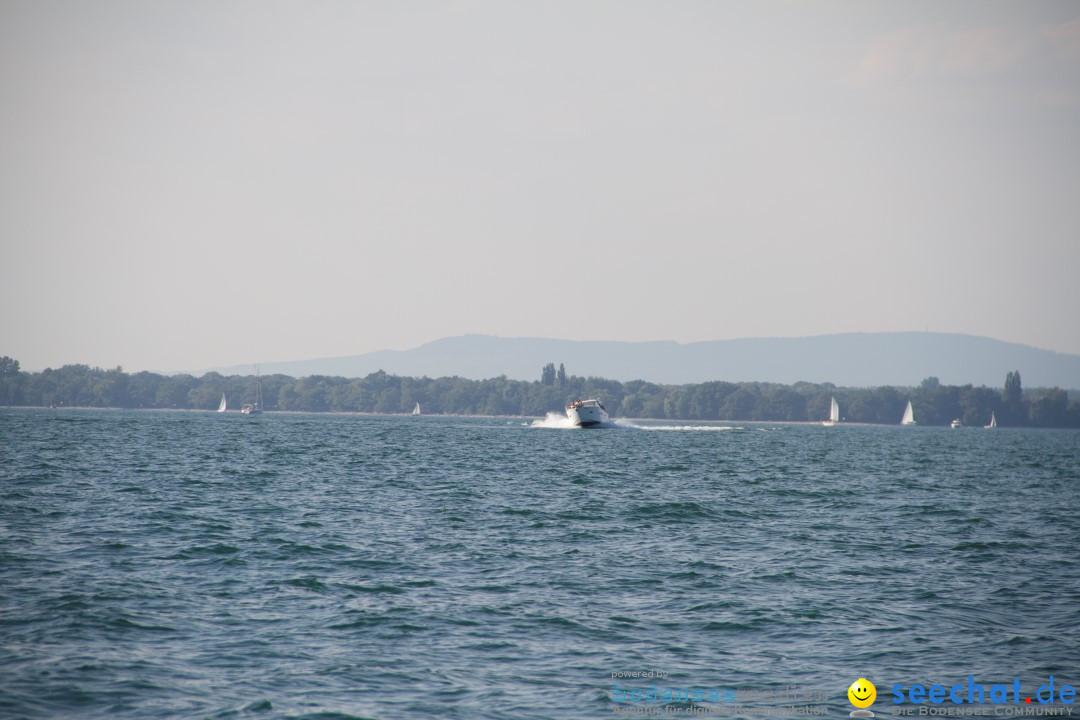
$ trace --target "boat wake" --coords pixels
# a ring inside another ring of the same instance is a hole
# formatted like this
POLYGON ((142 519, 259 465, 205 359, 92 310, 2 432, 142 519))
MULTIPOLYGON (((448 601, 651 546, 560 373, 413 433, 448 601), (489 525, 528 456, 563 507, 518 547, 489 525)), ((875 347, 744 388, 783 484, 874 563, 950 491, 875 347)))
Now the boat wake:
POLYGON ((536 428, 563 429, 581 429, 574 426, 569 418, 564 413, 552 412, 548 412, 544 419, 534 420, 529 427, 536 428))
MULTIPOLYGON (((534 420, 528 427, 535 428, 578 430, 585 429, 574 425, 568 416, 562 413, 554 412, 548 412, 544 419, 534 420)), ((634 426, 616 421, 606 423, 602 423, 595 425, 588 429, 636 429, 634 426)))
POLYGON ((740 430, 744 428, 734 426, 696 425, 636 425, 627 422, 618 424, 624 428, 646 431, 703 431, 710 432, 740 430))
MULTIPOLYGON (((621 421, 618 420, 598 426, 603 429, 616 429, 650 431, 722 431, 739 430, 743 428, 732 426, 700 425, 638 425, 628 421, 621 421)), ((579 430, 565 414, 556 412, 548 412, 545 418, 533 421, 528 427, 537 428, 579 430)))

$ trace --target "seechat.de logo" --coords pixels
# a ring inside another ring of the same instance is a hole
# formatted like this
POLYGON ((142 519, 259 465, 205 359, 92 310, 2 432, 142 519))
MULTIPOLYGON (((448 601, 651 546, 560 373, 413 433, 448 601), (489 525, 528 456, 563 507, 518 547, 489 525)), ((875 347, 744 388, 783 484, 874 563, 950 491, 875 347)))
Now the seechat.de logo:
MULTIPOLYGON (((958 705, 969 704, 1005 704, 1009 703, 1031 705, 1033 701, 1041 705, 1051 704, 1055 702, 1055 678, 1050 676, 1048 684, 1039 686, 1033 696, 1028 692, 1022 692, 1021 680, 1014 678, 1011 684, 992 684, 987 687, 977 682, 974 675, 969 675, 966 684, 955 684, 949 687, 943 684, 934 684, 929 687, 919 684, 913 684, 908 688, 901 684, 894 685, 891 689, 893 696, 893 703, 898 704, 906 701, 917 705, 926 701, 935 706, 948 701, 958 705)), ((1073 686, 1061 684, 1056 694, 1057 702, 1064 705, 1070 705, 1075 701, 1076 691, 1073 686)))

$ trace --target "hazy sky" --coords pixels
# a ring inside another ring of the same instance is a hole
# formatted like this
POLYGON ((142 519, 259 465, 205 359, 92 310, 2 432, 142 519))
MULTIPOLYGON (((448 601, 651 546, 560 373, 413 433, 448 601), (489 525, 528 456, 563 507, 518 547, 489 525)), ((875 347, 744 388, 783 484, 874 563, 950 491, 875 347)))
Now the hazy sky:
POLYGON ((504 2, 0 1, 0 351, 34 370, 71 362, 167 371, 412 347, 443 336, 471 333, 586 339, 697 341, 738 337, 905 330, 958 331, 1080 354, 1080 4, 1072 2, 504 2))

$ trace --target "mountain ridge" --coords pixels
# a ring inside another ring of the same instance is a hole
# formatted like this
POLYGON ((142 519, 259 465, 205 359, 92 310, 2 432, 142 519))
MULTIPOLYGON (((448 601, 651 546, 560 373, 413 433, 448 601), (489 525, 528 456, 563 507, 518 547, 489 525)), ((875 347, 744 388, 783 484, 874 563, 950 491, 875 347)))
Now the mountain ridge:
MULTIPOLYGON (((697 383, 718 380, 736 382, 829 382, 846 387, 911 386, 932 375, 945 384, 1000 386, 1009 370, 1020 370, 1025 386, 1080 389, 1080 356, 990 338, 957 333, 893 332, 889 333, 846 333, 789 338, 764 337, 679 343, 674 341, 585 341, 539 338, 512 338, 487 335, 466 335, 441 338, 407 350, 382 350, 356 355, 293 361, 261 363, 262 373, 296 376, 329 375, 358 378, 380 370, 397 375, 422 377, 457 376, 472 379, 506 376, 518 380, 536 380, 546 363, 564 364, 569 374, 602 377, 620 381, 643 380, 663 384, 697 383)), ((225 375, 251 373, 251 365, 238 365, 212 369, 225 375)))

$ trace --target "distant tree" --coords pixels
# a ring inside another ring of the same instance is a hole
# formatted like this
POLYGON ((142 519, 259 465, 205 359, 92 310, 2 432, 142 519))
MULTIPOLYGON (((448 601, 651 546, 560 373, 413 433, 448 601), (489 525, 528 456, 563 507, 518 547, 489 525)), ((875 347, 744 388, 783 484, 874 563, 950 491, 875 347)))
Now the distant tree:
POLYGON ((19 361, 13 359, 7 356, 2 356, 0 359, 0 377, 4 377, 18 374, 20 370, 19 361))
POLYGON ((205 375, 196 386, 187 392, 188 404, 191 408, 207 410, 208 409, 213 409, 217 407, 222 393, 217 385, 208 381, 205 375))
POLYGON ((1062 427, 1068 422, 1068 403, 1067 394, 1062 390, 1056 387, 1042 392, 1040 397, 1031 404, 1029 417, 1031 424, 1040 427, 1062 427))
MULTIPOLYGON (((278 390, 277 407, 281 410, 291 411, 294 410, 302 409, 300 405, 297 401, 299 394, 295 385, 284 385, 278 390)), ((264 391, 264 399, 267 395, 264 391)))
POLYGON ((968 385, 960 388, 959 402, 961 410, 960 417, 965 425, 972 426, 982 425, 988 421, 992 413, 997 413, 1001 405, 1000 395, 992 389, 968 385))
POLYGON ((766 420, 793 421, 806 420, 806 407, 805 398, 786 386, 769 387, 769 391, 761 396, 756 409, 761 419, 766 420))
POLYGON ((663 414, 665 418, 690 417, 690 406, 691 394, 687 391, 693 386, 683 386, 670 389, 665 395, 663 405, 664 410, 663 414))
POLYGON ((14 405, 23 403, 25 394, 25 384, 19 376, 19 362, 3 355, 0 359, 0 405, 14 405))
POLYGON ((921 381, 920 387, 924 390, 932 390, 936 389, 941 385, 938 377, 934 376, 930 376, 921 381))
POLYGON ((402 407, 400 389, 393 387, 388 387, 381 392, 374 408, 376 412, 385 413, 398 413, 403 412, 404 408, 402 407))
POLYGON ((1066 420, 1066 426, 1071 427, 1080 427, 1080 401, 1073 400, 1069 405, 1066 420))
POLYGON ((731 420, 750 419, 757 401, 756 395, 748 389, 747 384, 742 384, 736 391, 727 396, 719 410, 719 418, 731 420))
POLYGON ((998 419, 1010 425, 1025 425, 1031 420, 1030 411, 1022 405, 1022 389, 1020 373, 1016 370, 1008 373, 1002 393, 1002 405, 1003 417, 998 419))
POLYGON ((554 385, 556 374, 556 370, 553 363, 549 363, 542 368, 541 385, 550 386, 554 385))
POLYGON ((557 374, 557 382, 560 388, 561 387, 565 386, 566 380, 567 378, 565 368, 562 362, 559 367, 557 374))
POLYGON ((198 381, 190 375, 176 375, 168 378, 158 388, 155 398, 155 405, 160 408, 190 408, 188 394, 198 381))
POLYGON ((91 392, 90 399, 90 404, 99 407, 124 407, 129 405, 127 387, 129 376, 124 373, 121 367, 117 365, 116 369, 103 372, 95 371, 95 376, 90 385, 91 392))
POLYGON ((1019 405, 1022 394, 1021 376, 1019 370, 1007 373, 1004 389, 1002 394, 1002 398, 1005 403, 1011 405, 1019 405))
POLYGON ((128 398, 126 406, 138 408, 151 408, 156 406, 156 400, 159 389, 167 380, 163 376, 143 371, 130 376, 127 385, 127 392, 128 398))

